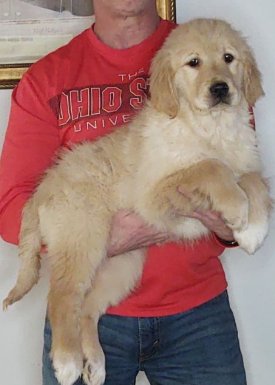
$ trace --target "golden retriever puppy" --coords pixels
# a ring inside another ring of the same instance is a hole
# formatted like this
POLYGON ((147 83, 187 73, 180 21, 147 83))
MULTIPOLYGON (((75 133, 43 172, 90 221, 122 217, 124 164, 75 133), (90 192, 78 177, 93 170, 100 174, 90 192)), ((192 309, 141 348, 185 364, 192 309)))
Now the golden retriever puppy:
POLYGON ((122 208, 138 212, 147 223, 172 234, 179 240, 191 241, 207 235, 208 231, 198 220, 185 217, 196 209, 212 209, 220 212, 242 248, 252 254, 262 243, 267 233, 271 202, 267 186, 261 174, 262 170, 255 131, 251 128, 249 109, 263 93, 259 72, 250 49, 244 39, 223 20, 198 19, 176 27, 152 62, 150 90, 152 95, 144 108, 132 123, 95 142, 75 146, 72 151, 64 150, 55 165, 47 171, 42 181, 24 209, 19 248, 22 264, 16 285, 4 302, 5 307, 20 299, 38 280, 40 244, 47 244, 51 270, 51 279, 48 300, 48 314, 53 333, 51 354, 57 378, 62 385, 72 385, 82 373, 86 385, 100 385, 105 381, 104 356, 97 337, 97 320, 109 305, 115 305, 135 287, 142 272, 145 250, 136 250, 110 259, 106 259, 106 248, 113 215, 122 208), (180 186, 189 193, 188 199, 178 191, 180 186))

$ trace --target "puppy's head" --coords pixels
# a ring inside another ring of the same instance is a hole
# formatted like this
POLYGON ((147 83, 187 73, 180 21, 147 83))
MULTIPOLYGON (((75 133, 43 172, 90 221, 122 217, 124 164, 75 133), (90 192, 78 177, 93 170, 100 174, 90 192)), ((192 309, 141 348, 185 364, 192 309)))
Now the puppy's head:
POLYGON ((150 89, 151 101, 154 107, 174 118, 180 109, 185 105, 192 109, 204 111, 215 109, 228 108, 239 105, 244 98, 251 107, 262 94, 261 77, 251 50, 242 36, 227 23, 221 20, 211 19, 196 19, 175 28, 167 39, 162 47, 153 60, 151 67, 150 89))

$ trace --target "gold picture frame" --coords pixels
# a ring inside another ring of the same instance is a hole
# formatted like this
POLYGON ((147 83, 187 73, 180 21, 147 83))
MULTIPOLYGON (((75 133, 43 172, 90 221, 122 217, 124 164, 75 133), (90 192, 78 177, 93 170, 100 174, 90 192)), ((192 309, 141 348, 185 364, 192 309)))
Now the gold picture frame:
MULTIPOLYGON (((7 89, 14 88, 21 78, 24 73, 27 69, 34 61, 26 63, 0 63, 0 89, 7 89)), ((158 11, 160 16, 164 19, 175 21, 176 19, 176 0, 156 0, 158 11)), ((82 21, 83 18, 83 24, 87 22, 87 16, 83 17, 78 17, 78 20, 82 21)), ((31 22, 36 22, 36 20, 32 20, 31 22)), ((1 25, 1 19, 0 21, 0 27, 1 25)))

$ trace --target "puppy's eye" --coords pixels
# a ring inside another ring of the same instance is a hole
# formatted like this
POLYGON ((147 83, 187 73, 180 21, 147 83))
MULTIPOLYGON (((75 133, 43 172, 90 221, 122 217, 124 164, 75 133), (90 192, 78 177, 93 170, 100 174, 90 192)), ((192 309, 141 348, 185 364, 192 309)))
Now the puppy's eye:
POLYGON ((198 58, 194 58, 190 60, 187 64, 188 66, 193 67, 198 67, 200 64, 200 60, 198 58))
POLYGON ((224 60, 226 63, 230 63, 234 60, 234 56, 233 55, 229 53, 225 53, 224 56, 224 60))

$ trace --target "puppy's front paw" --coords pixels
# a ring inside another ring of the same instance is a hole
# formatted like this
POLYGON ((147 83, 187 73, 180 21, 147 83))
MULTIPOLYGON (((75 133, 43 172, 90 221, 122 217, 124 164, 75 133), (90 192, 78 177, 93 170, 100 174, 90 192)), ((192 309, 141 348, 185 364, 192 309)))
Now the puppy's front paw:
POLYGON ((230 212, 225 216, 226 221, 229 227, 233 230, 240 231, 246 229, 248 225, 248 202, 241 205, 230 212))
POLYGON ((177 189, 177 194, 180 199, 179 206, 181 210, 181 214, 186 215, 190 214, 196 210, 206 210, 210 208, 210 200, 206 193, 202 190, 196 185, 190 184, 181 184, 177 189))
POLYGON ((248 224, 249 212, 249 203, 246 195, 240 188, 232 193, 231 200, 223 199, 221 205, 217 206, 217 210, 221 212, 228 226, 234 231, 243 231, 247 228, 248 224))
POLYGON ((239 243, 240 247, 244 249, 248 254, 253 254, 260 247, 264 240, 268 232, 268 221, 263 222, 255 224, 249 224, 247 228, 245 230, 241 231, 236 231, 234 232, 234 236, 235 240, 239 243))
POLYGON ((73 385, 81 375, 83 367, 83 360, 82 355, 76 352, 67 352, 61 351, 59 352, 54 352, 52 355, 53 366, 55 371, 55 375, 58 381, 62 385, 73 385))
POLYGON ((104 384, 106 372, 105 374, 105 360, 103 352, 102 355, 98 356, 99 357, 90 358, 86 361, 83 372, 83 380, 86 385, 100 385, 104 384))

